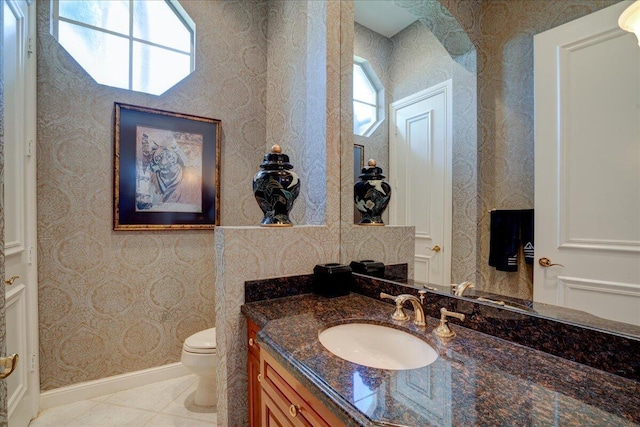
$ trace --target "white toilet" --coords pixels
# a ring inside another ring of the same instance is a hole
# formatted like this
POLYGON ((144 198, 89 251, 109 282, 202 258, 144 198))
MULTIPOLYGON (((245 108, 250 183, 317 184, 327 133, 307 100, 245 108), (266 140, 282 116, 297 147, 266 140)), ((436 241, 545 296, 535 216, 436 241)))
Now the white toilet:
POLYGON ((187 338, 184 343, 182 352, 181 361, 186 368, 199 377, 194 403, 199 406, 215 406, 217 402, 216 375, 217 356, 216 335, 216 328, 211 328, 194 334, 187 338))

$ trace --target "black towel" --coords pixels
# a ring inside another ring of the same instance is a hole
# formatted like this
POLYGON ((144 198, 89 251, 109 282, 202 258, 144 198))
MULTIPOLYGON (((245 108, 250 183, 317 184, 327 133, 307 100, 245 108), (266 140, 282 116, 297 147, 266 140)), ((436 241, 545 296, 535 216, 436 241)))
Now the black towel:
POLYGON ((528 210, 521 210, 521 238, 523 246, 525 263, 529 264, 533 264, 534 258, 534 212, 533 208, 528 210))
POLYGON ((520 242, 520 227, 521 219, 520 210, 495 210, 490 212, 490 242, 489 265, 501 271, 513 272, 517 271, 518 257, 520 242))

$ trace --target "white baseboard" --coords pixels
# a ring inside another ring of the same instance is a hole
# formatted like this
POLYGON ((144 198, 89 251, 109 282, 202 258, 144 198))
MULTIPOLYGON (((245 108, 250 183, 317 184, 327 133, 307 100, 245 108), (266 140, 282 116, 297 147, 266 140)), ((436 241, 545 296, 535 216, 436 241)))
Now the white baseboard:
POLYGON ((181 362, 177 362, 170 364, 161 366, 86 382, 71 385, 43 392, 40 396, 40 410, 44 410, 50 408, 75 402, 94 398, 128 389, 182 376, 190 373, 181 362))

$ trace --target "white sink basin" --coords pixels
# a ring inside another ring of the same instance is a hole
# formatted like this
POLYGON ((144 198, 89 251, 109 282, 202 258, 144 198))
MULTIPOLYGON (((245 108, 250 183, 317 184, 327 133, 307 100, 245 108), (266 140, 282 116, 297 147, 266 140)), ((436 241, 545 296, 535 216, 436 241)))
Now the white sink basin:
POLYGON ((331 327, 319 333, 319 339, 325 348, 340 358, 362 365, 381 369, 394 370, 402 370, 419 368, 433 363, 438 357, 437 352, 426 342, 404 331, 380 325, 360 323, 349 323, 331 327))

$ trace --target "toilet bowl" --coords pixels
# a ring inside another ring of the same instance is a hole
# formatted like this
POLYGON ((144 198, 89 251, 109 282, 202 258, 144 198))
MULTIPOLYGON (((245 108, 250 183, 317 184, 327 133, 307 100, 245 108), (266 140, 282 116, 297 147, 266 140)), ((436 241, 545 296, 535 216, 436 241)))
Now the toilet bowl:
POLYGON ((181 361, 188 370, 198 376, 198 382, 194 402, 197 406, 215 406, 217 402, 216 375, 217 356, 216 339, 216 328, 212 328, 195 333, 187 338, 184 343, 182 351, 181 361))

